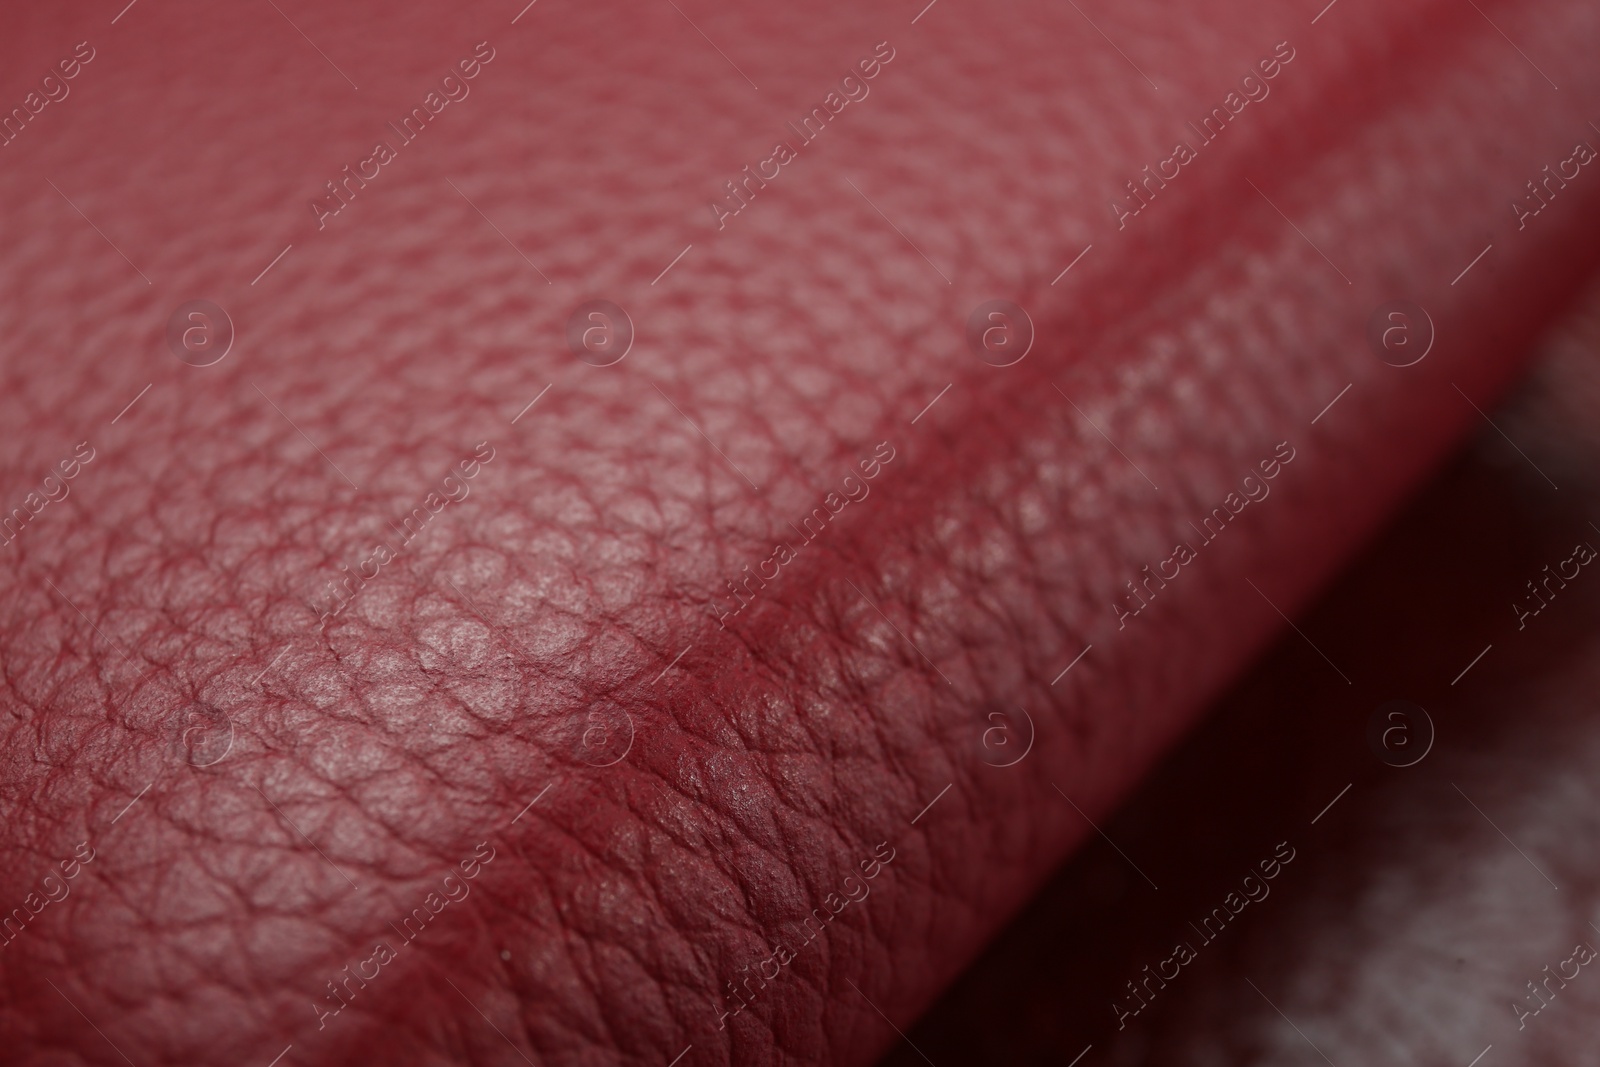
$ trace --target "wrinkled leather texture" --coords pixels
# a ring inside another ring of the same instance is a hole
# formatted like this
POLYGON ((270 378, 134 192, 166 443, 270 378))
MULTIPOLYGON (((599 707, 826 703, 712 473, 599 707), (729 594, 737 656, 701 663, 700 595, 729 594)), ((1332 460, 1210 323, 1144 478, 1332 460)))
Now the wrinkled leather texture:
POLYGON ((87 37, 97 55, 4 153, 3 487, 17 499, 85 439, 97 455, 3 552, 4 895, 19 903, 85 841, 95 856, 0 954, 6 1048, 23 1063, 397 1063, 863 1063, 887 1047, 1278 626, 1448 448, 1511 377, 1525 342, 1593 264, 1595 194, 1580 179, 1521 233, 1505 202, 1582 136, 1597 16, 1580 5, 1486 6, 1563 86, 1556 93, 1473 10, 1344 0, 1314 26, 1269 4, 988 10, 944 0, 927 12, 562 5, 451 10, 211 8, 145 0, 108 25, 98 9, 18 13, 4 69, 41 72, 87 37), (1107 202, 1284 38, 1297 50, 1271 89, 1121 231, 1107 202), (870 89, 720 231, 707 203, 884 39, 896 50, 870 89), (320 230, 308 203, 485 39, 495 52, 470 86, 320 230), (1234 524, 1124 629, 1111 605, 1284 440, 1296 457, 1234 524), (725 629, 714 605, 883 441, 895 458, 725 629), (324 628, 325 594, 485 440, 494 459, 324 628), (893 861, 737 1016, 726 992, 847 886, 882 843, 893 861), (1403 371, 1378 362, 1364 340, 1372 309, 1400 296, 1421 301, 1439 329, 1436 354, 1403 371), (367 961, 486 842, 494 858, 325 1023, 330 981, 367 961), (1023 362, 996 369, 966 348, 967 314, 993 297, 1028 307, 1039 337, 1023 362), (166 350, 167 319, 193 298, 224 305, 239 334, 225 361, 193 368, 166 350), (567 350, 568 315, 593 297, 625 306, 638 334, 624 362, 595 368, 567 350), (1017 707, 1036 727, 1026 760, 994 767, 996 712, 1020 742, 1017 707))
MULTIPOLYGON (((1083 849, 907 1036, 934 1062, 1054 1064, 1092 1044, 1097 1062, 1115 1064, 1472 1063, 1591 1064, 1600 986, 1574 947, 1600 945, 1600 894, 1595 862, 1596 648, 1600 592, 1586 565, 1570 583, 1552 578, 1546 607, 1520 621, 1515 608, 1536 604, 1525 583, 1543 582, 1579 542, 1595 545, 1600 441, 1593 414, 1600 401, 1600 287, 1591 287, 1581 308, 1542 345, 1538 366, 1463 455, 1437 478, 1298 625, 1357 682, 1354 689, 1319 685, 1317 654, 1291 631, 1103 828, 1162 884, 1157 895, 1105 844, 1083 849), (1283 838, 1298 856, 1208 944, 1189 924, 1203 920, 1283 838), (1424 706, 1434 731, 1430 748, 1415 718, 1393 742, 1391 767, 1368 745, 1368 724, 1389 700, 1424 706), (1189 942, 1199 955, 1119 1028, 1115 1006, 1139 1006, 1126 987, 1170 955, 1175 941, 1189 942)), ((924 1060, 903 1044, 884 1062, 908 1067, 924 1060)))

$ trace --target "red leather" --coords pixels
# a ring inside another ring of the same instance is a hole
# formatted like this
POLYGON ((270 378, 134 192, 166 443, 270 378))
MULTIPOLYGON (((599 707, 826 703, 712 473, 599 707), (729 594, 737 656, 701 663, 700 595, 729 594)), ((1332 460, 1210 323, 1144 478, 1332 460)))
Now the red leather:
MULTIPOLYGON (((1577 545, 1600 546, 1594 529, 1600 452, 1600 287, 1591 285, 1581 308, 1543 343, 1533 372, 1454 460, 1297 624, 1357 682, 1354 687, 1320 685, 1318 654, 1290 630, 1102 827, 1117 846, 1161 874, 1156 894, 1103 842, 1081 849, 907 1035, 933 1063, 1058 1063, 1093 1045, 1083 1063, 1472 1063, 1586 1064, 1600 995, 1589 953, 1599 946, 1594 833, 1597 752, 1596 639, 1600 626, 1600 587, 1591 565, 1560 567, 1577 545), (1396 697, 1425 707, 1433 736, 1415 719, 1389 736, 1390 764, 1368 745, 1368 724, 1396 697), (1296 857, 1270 881, 1244 879, 1285 838, 1296 857), (1179 969, 1162 966, 1179 942, 1197 954, 1179 969), (1530 579, 1547 605, 1520 625, 1516 608, 1537 603, 1530 579)), ((904 1042, 883 1063, 898 1067, 926 1062, 904 1042)))
POLYGON ((547 0, 526 9, 240 8, 142 2, 124 11, 19 13, 3 69, 44 72, 86 39, 95 56, 6 148, 2 484, 9 510, 86 440, 96 455, 3 551, 4 894, 18 906, 85 841, 95 857, 0 950, 0 1028, 19 1063, 334 1063, 866 1063, 886 1047, 1256 649, 1473 421, 1512 376, 1521 345, 1593 264, 1595 197, 1586 168, 1520 231, 1508 202, 1585 133, 1597 16, 1574 2, 1483 6, 1517 46, 1469 7, 1342 1, 1319 18, 1261 3, 908 10, 579 6, 547 0), (1294 59, 1122 229, 1111 201, 1286 40, 1294 59), (1141 613, 1120 623, 1114 605, 1272 456, 1294 457, 1141 613), (836 88, 858 94, 732 218, 710 205, 836 88), (1429 358, 1407 369, 1382 364, 1364 339, 1374 308, 1402 297, 1424 305, 1439 334, 1429 358), (965 345, 969 312, 993 298, 1025 306, 1038 335, 1022 362, 995 368, 965 345), (572 309, 599 298, 624 307, 636 332, 626 359, 602 368, 568 350, 572 309), (165 336, 174 308, 196 299, 223 306, 238 334, 220 363, 175 359, 165 336), (779 571, 730 619, 726 583, 771 559, 779 571), (373 145, 417 106, 438 110, 386 163, 373 145), (342 568, 377 573, 337 614, 327 594, 342 568), (344 207, 332 215, 326 183, 367 165, 344 207), (869 81, 842 82, 883 43, 894 53, 869 81), (802 546, 796 526, 817 507, 839 513, 802 546), (838 912, 808 941, 806 916, 838 912))

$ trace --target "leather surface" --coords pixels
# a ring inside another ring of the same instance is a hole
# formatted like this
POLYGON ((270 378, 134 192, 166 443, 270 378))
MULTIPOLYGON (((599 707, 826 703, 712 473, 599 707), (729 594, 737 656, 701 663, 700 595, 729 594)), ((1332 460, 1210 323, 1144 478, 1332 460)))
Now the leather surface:
MULTIPOLYGON (((1600 944, 1600 908, 1593 850, 1597 591, 1589 565, 1561 567, 1576 545, 1600 546, 1595 520, 1600 289, 1591 288, 1581 309, 1544 344, 1534 372, 1473 442, 1297 624, 1357 682, 1353 688, 1317 685, 1319 656, 1292 632, 1220 702, 1215 715, 1171 755, 1103 829, 1162 884, 1156 894, 1104 842, 1086 847, 907 1035, 932 1062, 1059 1063, 1092 1044, 1084 1063, 1448 1063, 1577 1065, 1593 1062, 1593 1022, 1600 999, 1587 952, 1600 944), (1211 939, 1195 929, 1285 837, 1297 857, 1211 939), (1197 952, 1170 982, 1150 979, 1177 941, 1197 952), (1425 708, 1428 720, 1390 721, 1380 712, 1394 699, 1425 708), (1372 720, 1400 730, 1374 748, 1367 733, 1372 720), (1547 607, 1519 620, 1535 600, 1526 583, 1538 583, 1547 607)), ((925 1061, 903 1043, 884 1062, 901 1066, 925 1061)))
POLYGON ((689 9, 541 3, 528 9, 240 8, 176 4, 16 13, 3 69, 41 74, 87 39, 96 54, 4 149, 3 479, 10 510, 84 441, 95 455, 3 551, 4 895, 20 905, 86 841, 95 855, 0 953, 0 1029, 20 1063, 295 1063, 863 1063, 885 1048, 1272 632, 1446 450, 1512 376, 1523 343, 1593 264, 1594 198, 1584 174, 1521 231, 1506 201, 1584 133, 1596 15, 1578 4, 1487 8, 1562 86, 1557 92, 1470 8, 1342 2, 1317 23, 1263 3, 1157 8, 689 9), (1284 40, 1295 58, 1123 229, 1109 202, 1284 40), (736 216, 719 220, 709 204, 884 41, 894 57, 736 216), (1150 606, 1120 625, 1115 603, 1284 444, 1294 458, 1150 606), (1431 358, 1404 370, 1380 363, 1364 339, 1373 309, 1402 296, 1425 304, 1439 333, 1431 358), (1021 363, 993 368, 965 345, 968 313, 996 297, 1026 306, 1039 336, 1021 363), (200 298, 225 307, 238 334, 225 360, 204 368, 175 360, 164 335, 176 307, 200 298), (623 305, 638 334, 623 362, 599 368, 568 351, 568 317, 591 298, 623 305), (432 92, 457 94, 331 217, 326 189, 432 92), (794 556, 730 619, 728 586, 793 542, 794 556), (333 614, 328 586, 366 566, 377 574, 333 614), (1035 726, 1027 758, 1003 770, 1023 732, 1019 707, 1035 726), (465 59, 493 54, 469 81, 443 81, 465 59), (796 526, 821 506, 827 524, 802 546, 796 526))

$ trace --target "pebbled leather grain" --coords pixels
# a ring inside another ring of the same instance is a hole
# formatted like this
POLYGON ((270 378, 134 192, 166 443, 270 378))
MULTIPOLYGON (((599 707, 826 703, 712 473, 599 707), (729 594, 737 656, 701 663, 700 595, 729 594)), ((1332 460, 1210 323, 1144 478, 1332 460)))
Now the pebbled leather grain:
POLYGON ((1520 232, 1506 202, 1584 133, 1596 15, 1573 3, 1486 7, 1563 85, 1555 92, 1478 13, 1438 3, 1402 12, 1345 0, 1315 24, 1262 3, 1153 8, 675 9, 544 3, 526 9, 246 8, 226 19, 197 4, 19 14, 5 69, 41 72, 85 38, 97 56, 7 147, 1 418, 10 429, 0 485, 19 500, 83 440, 98 457, 3 550, 4 895, 19 902, 84 841, 96 857, 0 951, 0 1030, 21 1063, 288 1063, 866 1063, 889 1044, 1280 622, 1440 456, 1514 371, 1516 351, 1592 262, 1595 194, 1579 179, 1520 232), (1296 57, 1125 229, 1108 203, 1285 39, 1296 57), (852 102, 721 230, 709 203, 885 40, 895 54, 852 102), (1113 605, 1284 442, 1293 455, 1270 489, 1125 627, 1113 605), (494 57, 331 218, 311 205, 480 46, 494 57), (1432 357, 1405 371, 1379 363, 1363 339, 1374 307, 1402 296, 1424 303, 1440 334, 1432 357), (990 367, 963 340, 970 311, 996 297, 1026 306, 1038 336, 1021 363, 990 367), (195 298, 223 305, 238 333, 225 360, 195 368, 166 350, 168 318, 195 298), (637 334, 625 360, 599 368, 568 351, 568 316, 592 298, 625 307, 637 334), (797 550, 730 621, 726 584, 776 558, 780 542, 797 550), (377 562, 376 576, 331 617, 328 585, 377 562), (827 524, 801 547, 797 528, 821 506, 827 524))
MULTIPOLYGON (((1162 880, 1156 894, 1103 842, 1081 850, 907 1035, 932 1062, 1058 1063, 1092 1044, 1096 1062, 1115 1064, 1446 1062, 1581 1064, 1592 1060, 1592 1022, 1600 992, 1584 959, 1600 924, 1593 850, 1594 674, 1597 589, 1587 565, 1547 578, 1577 543, 1600 544, 1589 524, 1595 512, 1600 290, 1591 284, 1579 310, 1540 345, 1538 364, 1463 454, 1435 479, 1297 624, 1356 681, 1355 687, 1317 685, 1317 653, 1291 632, 1218 703, 1218 708, 1102 827, 1117 846, 1162 880), (1274 842, 1289 838, 1297 858, 1214 937, 1196 930, 1274 842), (1377 757, 1367 727, 1396 698, 1425 708, 1432 732, 1415 716, 1389 740, 1393 767, 1377 757), (1177 941, 1197 952, 1169 983, 1150 976, 1177 941), (1527 581, 1549 581, 1546 606, 1520 626, 1514 607, 1534 603, 1527 581)), ((925 1062, 906 1044, 883 1061, 896 1066, 925 1062)))

